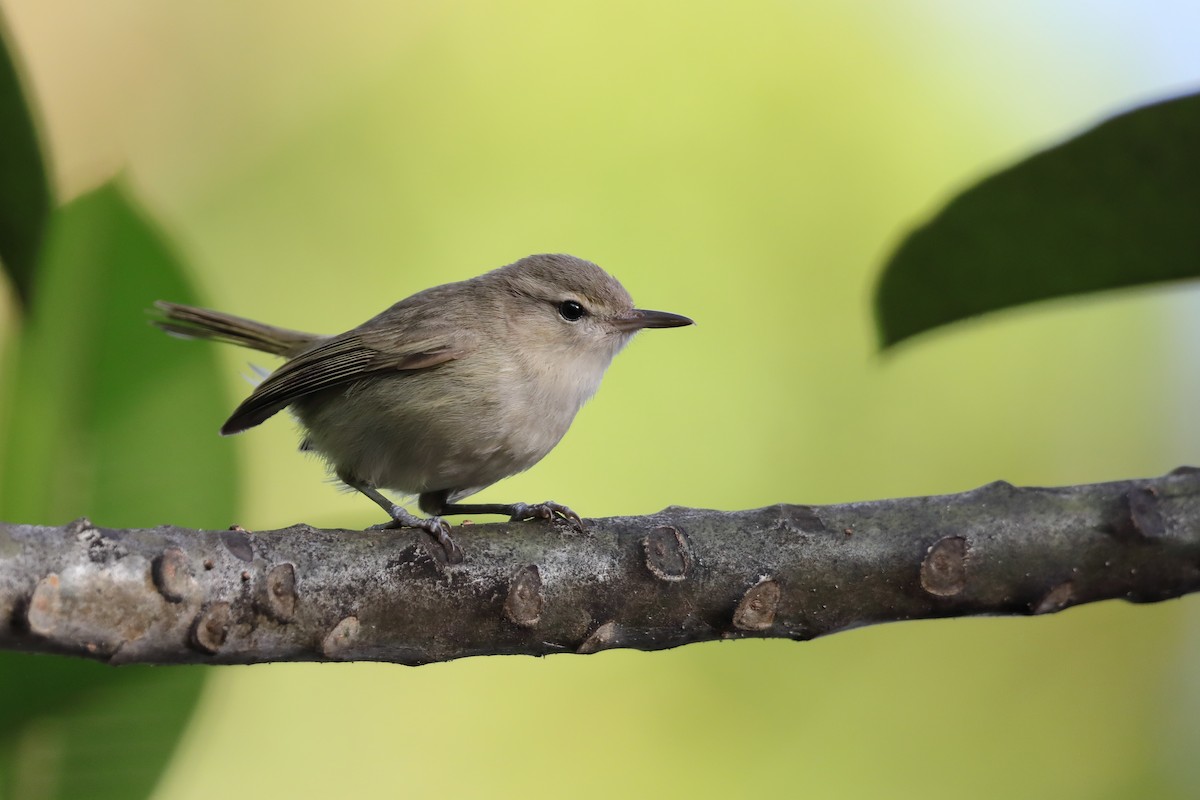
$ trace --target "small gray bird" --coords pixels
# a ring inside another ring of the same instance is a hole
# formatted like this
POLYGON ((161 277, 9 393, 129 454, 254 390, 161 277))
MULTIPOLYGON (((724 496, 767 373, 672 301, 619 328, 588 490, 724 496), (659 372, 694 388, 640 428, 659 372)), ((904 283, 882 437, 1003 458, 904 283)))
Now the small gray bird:
POLYGON ((449 563, 463 560, 441 515, 504 514, 515 520, 561 517, 582 528, 578 514, 558 503, 462 504, 457 501, 537 463, 560 441, 580 408, 596 391, 610 361, 640 329, 690 326, 691 319, 671 313, 636 309, 625 287, 595 264, 563 253, 530 256, 472 279, 427 289, 399 302, 372 319, 338 336, 325 336, 275 327, 219 312, 159 301, 157 327, 180 337, 219 340, 288 358, 245 399, 220 429, 226 435, 244 431, 289 407, 306 432, 300 448, 323 456, 339 479, 380 505, 392 519, 376 528, 416 527, 435 537, 449 563), (414 516, 379 493, 382 488, 416 496, 428 519, 414 516))

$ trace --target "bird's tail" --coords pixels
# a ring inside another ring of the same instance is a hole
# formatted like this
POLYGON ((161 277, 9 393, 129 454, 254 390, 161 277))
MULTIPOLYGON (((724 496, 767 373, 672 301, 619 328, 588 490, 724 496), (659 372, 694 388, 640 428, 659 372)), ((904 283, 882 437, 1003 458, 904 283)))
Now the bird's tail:
POLYGON ((157 301, 154 306, 163 316, 151 322, 170 335, 193 339, 209 339, 233 344, 285 357, 294 357, 325 337, 310 333, 276 327, 221 312, 163 301, 157 301))

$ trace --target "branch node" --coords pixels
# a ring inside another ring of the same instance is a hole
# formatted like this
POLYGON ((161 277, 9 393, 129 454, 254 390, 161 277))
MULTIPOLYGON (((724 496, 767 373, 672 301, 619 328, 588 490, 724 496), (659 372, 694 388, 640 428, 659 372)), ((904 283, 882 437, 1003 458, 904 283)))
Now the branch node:
POLYGON ((617 624, 613 621, 609 621, 600 625, 577 649, 578 654, 592 654, 616 646, 619 630, 617 624))
POLYGON ((177 547, 172 547, 166 549, 152 561, 151 568, 152 580, 161 595, 170 602, 179 603, 193 592, 196 586, 186 555, 183 550, 177 547))
POLYGON ((674 582, 684 581, 691 568, 693 560, 687 538, 679 529, 669 526, 661 526, 653 529, 642 541, 646 568, 659 580, 674 582))
POLYGON ((95 529, 94 525, 88 517, 80 517, 67 524, 66 529, 67 535, 79 537, 95 529))
MULTIPOLYGON (((927 554, 920 567, 920 580, 923 589, 930 594, 941 597, 949 597, 959 594, 965 588, 968 547, 968 541, 962 536, 949 536, 941 539, 927 549, 927 554)), ((986 489, 997 485, 990 483, 986 489)))
POLYGON ((539 621, 544 605, 543 585, 538 567, 534 565, 525 565, 517 570, 510 580, 509 589, 504 606, 504 612, 509 621, 521 627, 535 627, 539 621))
POLYGON ((61 616, 62 606, 61 579, 57 573, 50 573, 38 581, 31 596, 26 614, 26 619, 31 632, 47 638, 53 638, 61 616))
POLYGON ((272 567, 267 574, 265 590, 265 609, 268 614, 280 622, 287 623, 294 619, 297 601, 295 566, 287 561, 272 567))
POLYGON ((1072 581, 1068 580, 1055 586, 1034 606, 1033 613, 1037 615, 1057 612, 1067 607, 1072 600, 1074 587, 1072 581))
POLYGON ((738 603, 733 615, 733 623, 736 628, 748 631, 761 631, 769 629, 773 626, 781 594, 779 583, 772 578, 763 577, 757 584, 748 589, 738 603))
POLYGON ((208 654, 216 654, 224 644, 226 640, 231 622, 231 608, 229 602, 218 602, 205 607, 195 619, 191 629, 189 640, 193 647, 208 654))
POLYGON ((325 637, 322 643, 322 652, 328 659, 342 660, 358 640, 361 627, 357 616, 348 616, 339 621, 325 637))
POLYGON ((1121 517, 1116 526, 1117 533, 1131 534, 1150 540, 1162 537, 1167 532, 1161 510, 1157 491, 1150 487, 1140 487, 1129 490, 1122 497, 1121 517))
POLYGON ((241 561, 249 563, 253 561, 253 551, 249 537, 241 529, 221 531, 220 539, 228 551, 235 557, 241 561))
POLYGON ((826 530, 825 524, 817 512, 810 506, 804 505, 780 504, 781 523, 789 530, 797 530, 805 532, 822 532, 826 530))

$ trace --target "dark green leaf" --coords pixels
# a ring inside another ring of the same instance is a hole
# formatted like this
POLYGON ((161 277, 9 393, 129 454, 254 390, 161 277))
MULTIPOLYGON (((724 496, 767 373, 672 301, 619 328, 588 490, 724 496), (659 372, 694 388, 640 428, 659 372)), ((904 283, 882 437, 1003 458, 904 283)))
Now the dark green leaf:
POLYGON ((0 674, 5 682, 21 681, 16 713, 6 706, 0 713, 0 723, 8 734, 0 742, 0 797, 77 798, 124 800, 150 795, 199 697, 205 672, 203 667, 115 668, 96 663, 56 657, 6 653, 0 663, 0 674))
MULTIPOLYGON (((146 308, 158 297, 195 302, 180 265, 154 228, 115 185, 109 184, 54 213, 38 265, 39 285, 20 340, 16 362, 3 383, 8 391, 5 447, 0 456, 0 517, 23 522, 60 523, 84 515, 105 526, 151 526, 170 521, 198 527, 226 526, 233 517, 235 484, 232 449, 215 433, 228 405, 220 390, 214 353, 208 348, 180 346, 147 324, 146 308)), ((135 797, 147 795, 170 755, 201 687, 202 669, 112 667, 87 661, 7 653, 0 655, 0 787, 51 787, 48 797, 135 797)))
POLYGON ((0 20, 0 263, 11 277, 18 298, 26 304, 30 299, 38 250, 53 203, 39 146, 32 112, 22 91, 20 75, 3 20, 0 20))
POLYGON ((1200 276, 1200 95, 1191 95, 1134 110, 986 179, 952 200, 932 221, 910 234, 887 264, 876 293, 878 325, 884 347, 928 329, 977 314, 1034 301, 1101 290, 1200 276))
POLYGON ((23 332, 16 369, 4 469, 0 482, 0 516, 21 522, 60 523, 85 515, 104 527, 153 526, 168 522, 197 527, 224 527, 232 520, 235 485, 232 447, 216 433, 229 405, 222 393, 214 354, 210 348, 182 346, 149 325, 147 310, 157 298, 195 299, 178 263, 157 232, 129 202, 118 185, 109 184, 63 207, 53 218, 40 264, 39 294, 23 332))

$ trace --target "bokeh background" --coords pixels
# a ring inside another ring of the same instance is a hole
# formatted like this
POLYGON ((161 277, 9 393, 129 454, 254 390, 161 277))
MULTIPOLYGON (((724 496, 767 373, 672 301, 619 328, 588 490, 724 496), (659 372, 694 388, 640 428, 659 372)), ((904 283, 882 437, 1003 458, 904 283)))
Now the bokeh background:
MULTIPOLYGON (((869 297, 881 263, 905 231, 974 179, 1124 108, 1200 85, 1200 8, 1191 2, 821 3, 376 2, 120 0, 0 0, 41 112, 61 196, 75 196, 119 171, 169 232, 212 306, 287 326, 336 333, 425 286, 470 276, 533 252, 566 251, 597 261, 620 278, 641 305, 693 315, 699 327, 644 335, 621 356, 560 447, 535 469, 478 495, 480 502, 554 497, 591 516, 648 512, 673 504, 739 509, 783 501, 820 503, 964 490, 999 478, 1022 484, 1065 484, 1150 475, 1200 460, 1197 290, 1184 286, 1118 293, 1004 313, 917 339, 884 358, 875 351, 869 297)), ((1038 619, 953 620, 866 628, 809 643, 737 641, 657 653, 611 652, 589 657, 479 658, 413 669, 384 665, 280 665, 216 670, 157 797, 356 796, 732 796, 784 792, 823 797, 1194 797, 1200 789, 1200 601, 1194 598, 1147 606, 1104 603, 1038 619)), ((295 452, 296 433, 284 417, 228 442, 244 465, 243 527, 364 526, 378 520, 371 504, 326 485, 322 465, 295 452)), ((245 391, 246 353, 222 349, 230 408, 245 391)), ((12 322, 12 301, 2 301, 0 325, 12 322)))

